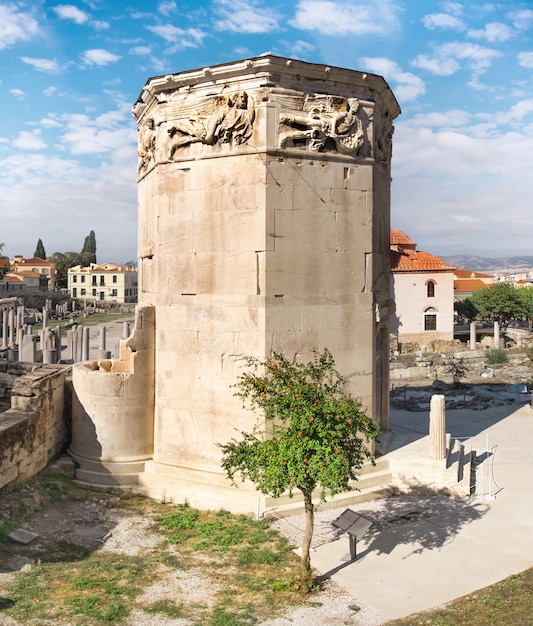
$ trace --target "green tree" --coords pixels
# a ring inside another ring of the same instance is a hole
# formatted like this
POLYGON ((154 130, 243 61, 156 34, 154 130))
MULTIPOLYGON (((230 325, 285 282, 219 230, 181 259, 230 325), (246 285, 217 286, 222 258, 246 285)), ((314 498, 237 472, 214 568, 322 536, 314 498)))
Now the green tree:
POLYGON ((475 320, 479 312, 474 304, 471 299, 467 298, 465 300, 461 300, 454 303, 454 308, 460 317, 466 318, 469 321, 475 320))
POLYGON ((44 246, 42 241, 39 237, 36 247, 35 251, 33 256, 41 259, 46 260, 46 254, 44 246))
POLYGON ((350 481, 357 480, 357 472, 365 461, 373 459, 366 443, 378 436, 379 430, 369 417, 364 414, 360 403, 346 396, 345 389, 348 379, 336 370, 332 354, 326 349, 320 355, 317 350, 309 363, 298 362, 294 356, 292 361, 277 352, 264 361, 245 356, 245 360, 252 369, 242 374, 235 388, 244 405, 264 415, 264 422, 256 425, 251 432, 239 431, 242 439, 219 445, 223 452, 222 467, 234 485, 236 475, 251 480, 262 493, 278 498, 287 490, 291 497, 295 488, 303 494, 306 518, 306 528, 302 549, 302 582, 309 584, 311 580, 310 549, 314 526, 314 514, 313 491, 320 489, 320 501, 325 501, 327 493, 331 495, 351 490, 350 481))
POLYGON ((517 290, 521 300, 526 312, 525 314, 530 323, 531 328, 531 321, 533 318, 533 287, 529 286, 527 287, 522 287, 517 290))
POLYGON ((62 252, 54 252, 53 254, 48 260, 56 264, 56 286, 59 288, 68 288, 68 269, 75 266, 80 265, 85 268, 91 263, 92 253, 62 252))
POLYGON ((516 318, 524 317, 527 312, 519 293, 518 289, 508 283, 496 283, 485 289, 481 289, 474 292, 471 297, 471 301, 478 310, 481 317, 488 318, 504 322, 516 318))
POLYGON ((83 247, 81 253, 84 254, 91 255, 90 258, 91 258, 90 262, 96 263, 96 241, 95 234, 93 230, 91 230, 88 236, 85 238, 83 247))

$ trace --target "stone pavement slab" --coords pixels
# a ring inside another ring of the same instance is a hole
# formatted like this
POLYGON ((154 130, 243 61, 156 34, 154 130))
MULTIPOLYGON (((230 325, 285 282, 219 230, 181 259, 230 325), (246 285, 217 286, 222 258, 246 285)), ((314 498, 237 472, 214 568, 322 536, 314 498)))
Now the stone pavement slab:
MULTIPOLYGON (((447 431, 454 435, 471 431, 471 437, 464 440, 467 447, 471 442, 474 450, 483 452, 489 442, 488 468, 493 481, 489 492, 487 483, 482 494, 467 498, 467 506, 452 514, 437 515, 367 535, 357 543, 357 560, 350 562, 348 536, 344 535, 336 541, 318 547, 311 555, 312 564, 321 574, 329 576, 344 588, 357 600, 382 616, 386 621, 434 608, 495 583, 509 576, 533 567, 533 499, 530 492, 533 479, 533 410, 528 406, 499 407, 486 411, 449 411, 447 417, 447 431)), ((427 432, 425 423, 418 412, 411 420, 408 412, 393 412, 391 429, 402 433, 401 445, 410 445, 410 454, 426 454, 425 447, 417 450, 417 441, 422 441, 427 432), (413 435, 406 439, 408 431, 413 435)), ((396 449, 393 453, 402 454, 402 450, 396 449)))

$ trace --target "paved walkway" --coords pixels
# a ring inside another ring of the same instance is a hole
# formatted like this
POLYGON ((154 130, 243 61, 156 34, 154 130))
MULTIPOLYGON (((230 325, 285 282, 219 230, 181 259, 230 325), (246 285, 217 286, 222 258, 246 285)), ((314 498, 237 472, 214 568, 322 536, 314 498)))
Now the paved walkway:
MULTIPOLYGON (((384 531, 357 543, 358 560, 349 562, 349 540, 345 534, 339 540, 320 546, 312 555, 312 565, 323 574, 327 573, 357 600, 387 620, 391 620, 436 607, 499 581, 509 576, 533 567, 533 409, 528 405, 495 407, 482 411, 459 410, 446 412, 447 432, 463 439, 467 450, 471 447, 479 456, 488 450, 487 459, 478 472, 478 495, 467 499, 467 504, 452 515, 437 515, 384 531)), ((392 410, 391 428, 400 445, 391 454, 428 455, 428 412, 414 413, 392 410)))

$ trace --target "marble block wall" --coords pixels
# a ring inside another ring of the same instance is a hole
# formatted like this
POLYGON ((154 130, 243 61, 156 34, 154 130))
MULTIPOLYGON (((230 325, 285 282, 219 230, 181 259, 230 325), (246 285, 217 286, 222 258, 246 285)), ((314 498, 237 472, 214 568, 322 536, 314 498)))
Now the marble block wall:
POLYGON ((155 393, 153 458, 140 481, 147 495, 245 511, 254 510, 257 493, 249 486, 233 491, 220 469, 220 444, 235 436, 235 429, 249 430, 259 417, 244 410, 232 387, 243 367, 240 354, 265 358, 275 351, 310 359, 313 349, 329 348, 341 373, 353 374, 349 392, 361 400, 368 414, 386 430, 388 426, 389 348, 388 314, 391 306, 389 299, 390 166, 394 120, 400 111, 393 94, 381 76, 267 55, 251 59, 149 79, 132 110, 139 127, 139 304, 155 307, 155 393))

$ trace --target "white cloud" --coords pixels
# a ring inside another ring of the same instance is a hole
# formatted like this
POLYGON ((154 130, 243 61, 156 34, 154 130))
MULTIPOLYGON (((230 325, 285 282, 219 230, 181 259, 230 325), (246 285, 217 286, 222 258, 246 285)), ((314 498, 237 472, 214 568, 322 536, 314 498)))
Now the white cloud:
POLYGON ((406 101, 413 101, 418 97, 425 93, 425 84, 420 78, 413 74, 408 72, 404 72, 397 63, 385 58, 374 58, 366 57, 359 60, 364 68, 373 73, 383 76, 388 83, 393 85, 393 91, 399 102, 406 101))
POLYGON ((460 66, 459 61, 466 61, 470 69, 477 75, 487 70, 494 59, 504 56, 500 51, 480 46, 478 44, 458 42, 450 42, 434 48, 433 57, 429 57, 426 55, 419 55, 412 61, 412 65, 428 71, 437 75, 449 75, 459 70, 460 66))
POLYGON ((2 229, 6 242, 6 247, 13 254, 25 251, 31 241, 32 247, 26 256, 30 255, 38 237, 42 237, 48 253, 81 249, 85 237, 90 230, 95 230, 98 249, 98 259, 104 262, 125 262, 136 257, 137 230, 136 167, 136 149, 133 141, 126 147, 121 145, 111 157, 97 167, 89 167, 76 160, 53 155, 34 153, 16 153, 0 161, 0 167, 11 183, 2 189, 2 200, 10 207, 13 218, 8 215, 2 214, 2 229))
POLYGON ((530 28, 533 24, 533 10, 525 9, 523 10, 519 10, 508 13, 507 16, 513 23, 514 27, 520 30, 526 30, 530 28))
POLYGON ((25 57, 21 57, 21 60, 25 63, 33 67, 35 70, 51 74, 58 73, 60 69, 58 64, 56 60, 50 59, 39 58, 25 57))
POLYGON ((117 146, 128 146, 136 141, 133 122, 130 118, 130 105, 125 103, 115 110, 107 112, 92 119, 87 114, 73 114, 63 118, 67 130, 61 135, 60 141, 70 153, 75 155, 86 154, 101 154, 114 152, 117 146))
POLYGON ((74 22, 79 25, 83 24, 89 21, 89 15, 79 9, 73 5, 56 5, 53 9, 59 18, 73 21, 74 22))
POLYGON ((365 2, 355 2, 348 0, 299 0, 294 18, 288 22, 294 27, 305 30, 317 31, 329 35, 339 36, 348 35, 388 35, 399 29, 398 12, 398 7, 389 0, 369 0, 365 2))
POLYGON ((14 88, 9 90, 9 93, 19 100, 20 101, 24 100, 26 96, 25 92, 19 89, 14 88))
POLYGON ((419 55, 410 63, 415 67, 425 70, 434 75, 443 76, 448 76, 453 74, 460 69, 459 63, 454 59, 450 57, 446 58, 430 57, 427 55, 419 55))
POLYGON ((37 130, 31 132, 25 131, 21 131, 18 135, 13 141, 13 146, 21 150, 41 150, 47 148, 47 144, 42 138, 40 133, 41 131, 37 129, 37 130))
POLYGON ((183 48, 195 48, 203 44, 203 40, 207 34, 201 30, 192 28, 186 30, 176 27, 171 24, 165 24, 167 25, 151 26, 147 26, 146 28, 155 34, 161 37, 168 42, 176 45, 176 49, 183 48))
POLYGON ((521 121, 525 118, 529 120, 533 112, 533 98, 529 98, 521 101, 514 105, 510 108, 508 113, 502 121, 504 123, 509 120, 514 120, 521 121))
POLYGON ((513 30, 505 24, 495 22, 484 25, 486 26, 482 29, 476 30, 472 29, 468 30, 467 36, 476 39, 483 39, 489 42, 505 42, 513 36, 513 30))
POLYGON ((229 31, 239 33, 251 33, 255 34, 271 32, 277 29, 280 18, 280 15, 271 7, 262 7, 259 3, 254 0, 214 0, 214 9, 218 19, 215 21, 215 29, 222 31, 229 31))
POLYGON ((523 67, 529 68, 533 68, 533 52, 522 52, 518 54, 518 58, 519 64, 523 67))
POLYGON ((291 50, 290 54, 292 57, 299 58, 304 57, 308 54, 314 51, 316 48, 315 46, 305 41, 298 40, 291 43, 290 50, 291 50))
POLYGON ((91 25, 97 30, 106 30, 110 28, 110 26, 109 22, 98 20, 91 20, 91 25))
POLYGON ((438 14, 430 14, 423 17, 422 21, 425 27, 430 30, 442 29, 443 30, 449 29, 457 31, 462 31, 466 30, 466 26, 463 20, 448 14, 440 13, 438 14))
POLYGON ((464 12, 462 4, 454 2, 443 2, 442 7, 446 13, 458 16, 463 15, 464 12))
POLYGON ((89 65, 95 65, 102 66, 107 65, 111 63, 117 62, 121 57, 103 49, 91 49, 93 50, 88 50, 83 53, 82 58, 85 63, 89 65))
POLYGON ((131 48, 128 51, 130 55, 142 56, 151 54, 152 50, 151 47, 147 46, 135 46, 131 48))
POLYGON ((39 32, 39 25, 37 21, 30 12, 21 11, 16 4, 2 4, 0 7, 0 50, 4 49, 20 41, 25 41, 30 39, 39 32))
POLYGON ((172 13, 176 13, 177 11, 177 7, 176 2, 172 1, 164 1, 160 2, 157 8, 159 13, 166 16, 170 15, 172 13))
MULTIPOLYGON (((425 248, 437 254, 452 254, 455 246, 471 253, 492 256, 507 254, 512 250, 526 254, 530 246, 524 227, 531 224, 529 172, 533 171, 533 132, 509 131, 503 126, 486 126, 483 134, 471 120, 461 118, 460 113, 448 112, 438 125, 439 114, 430 114, 424 119, 421 115, 403 122, 401 118, 396 122, 393 151, 392 222, 425 248), (479 223, 475 230, 464 230, 469 223, 479 223), (454 119, 465 124, 454 128, 449 125, 454 119), (422 207, 417 213, 412 210, 413 206, 422 207)), ((528 117, 527 109, 533 105, 529 103, 521 103, 521 109, 501 113, 502 124, 512 115, 528 117)), ((487 113, 486 118, 495 119, 487 113)))

